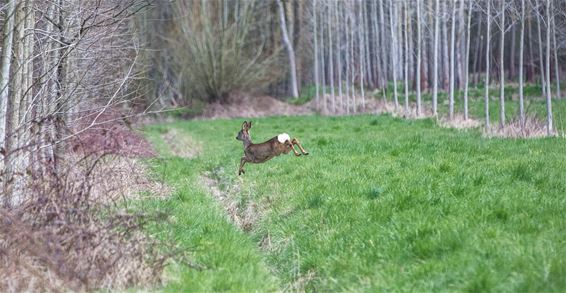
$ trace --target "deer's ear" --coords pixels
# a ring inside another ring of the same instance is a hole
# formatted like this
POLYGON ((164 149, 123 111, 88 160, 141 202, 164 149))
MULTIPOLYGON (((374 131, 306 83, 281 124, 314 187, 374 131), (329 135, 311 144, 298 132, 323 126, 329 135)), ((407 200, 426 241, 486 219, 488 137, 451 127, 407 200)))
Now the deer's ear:
POLYGON ((249 130, 252 126, 252 121, 248 122, 248 128, 249 130))
POLYGON ((242 129, 246 129, 247 127, 247 121, 244 121, 242 125, 242 129))

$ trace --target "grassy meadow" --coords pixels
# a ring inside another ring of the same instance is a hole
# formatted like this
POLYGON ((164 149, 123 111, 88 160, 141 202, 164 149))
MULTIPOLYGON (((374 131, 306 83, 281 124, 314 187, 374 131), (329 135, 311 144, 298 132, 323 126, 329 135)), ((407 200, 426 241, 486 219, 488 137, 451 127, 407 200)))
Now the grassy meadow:
POLYGON ((350 117, 278 117, 254 119, 250 133, 254 142, 262 142, 284 131, 299 139, 311 155, 298 157, 289 154, 258 165, 246 164, 246 175, 237 176, 239 161, 243 153, 241 141, 234 140, 243 120, 188 121, 148 126, 145 133, 163 155, 149 162, 156 179, 164 181, 175 189, 170 199, 144 199, 139 207, 149 212, 162 211, 170 220, 150 228, 150 233, 188 252, 193 266, 180 261, 169 265, 167 291, 224 291, 247 292, 300 291, 334 292, 339 291, 396 291, 415 292, 432 291, 565 292, 566 288, 566 149, 563 138, 550 138, 518 140, 483 137, 478 129, 462 130, 440 128, 432 119, 406 120, 389 116, 362 115, 350 117), (180 146, 200 149, 199 155, 190 159, 175 156, 161 136, 174 128, 180 135, 190 137, 195 145, 180 146), (216 199, 203 181, 205 176, 231 206, 230 212, 216 199), (234 213, 246 218, 251 224, 242 230, 231 223, 228 213, 234 213))

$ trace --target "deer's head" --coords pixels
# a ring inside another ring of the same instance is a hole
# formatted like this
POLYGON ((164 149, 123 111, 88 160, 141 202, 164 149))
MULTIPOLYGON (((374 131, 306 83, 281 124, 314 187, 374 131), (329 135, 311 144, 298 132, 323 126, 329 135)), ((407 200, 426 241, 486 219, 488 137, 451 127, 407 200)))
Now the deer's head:
POLYGON ((242 141, 247 142, 245 141, 250 141, 249 129, 251 128, 252 124, 251 120, 250 122, 244 121, 242 125, 242 127, 237 136, 236 139, 242 141))

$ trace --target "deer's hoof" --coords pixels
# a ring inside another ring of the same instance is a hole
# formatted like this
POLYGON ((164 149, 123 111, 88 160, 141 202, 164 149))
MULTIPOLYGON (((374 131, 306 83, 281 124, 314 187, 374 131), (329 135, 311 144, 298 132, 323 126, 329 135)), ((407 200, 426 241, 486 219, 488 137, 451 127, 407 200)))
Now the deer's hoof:
POLYGON ((310 155, 309 154, 308 152, 306 152, 302 154, 306 155, 310 155))
POLYGON ((299 153, 295 153, 295 154, 297 157, 302 155, 299 153))

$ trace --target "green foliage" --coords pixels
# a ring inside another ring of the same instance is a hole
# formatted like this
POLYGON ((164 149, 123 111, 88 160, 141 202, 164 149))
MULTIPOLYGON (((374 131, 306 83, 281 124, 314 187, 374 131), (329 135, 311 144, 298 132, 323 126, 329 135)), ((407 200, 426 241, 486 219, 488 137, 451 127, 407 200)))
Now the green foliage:
POLYGON ((287 132, 299 138, 311 155, 305 157, 283 156, 263 164, 246 164, 246 174, 238 178, 237 171, 243 146, 233 138, 242 121, 237 120, 198 121, 158 126, 149 129, 149 135, 155 142, 162 127, 180 127, 207 147, 198 159, 187 160, 171 157, 153 162, 155 173, 177 189, 172 199, 147 204, 152 209, 166 209, 178 221, 174 226, 156 227, 161 235, 193 251, 199 263, 207 267, 204 271, 185 269, 171 273, 183 276, 171 284, 169 288, 189 288, 199 291, 274 291, 276 286, 324 292, 341 291, 526 291, 533 292, 566 291, 566 248, 564 237, 566 203, 563 198, 566 193, 564 143, 562 138, 525 140, 483 139, 478 130, 462 131, 438 128, 432 120, 411 121, 384 116, 327 117, 311 116, 254 119, 253 141, 263 141, 280 132, 287 132), (244 234, 229 224, 212 197, 206 194, 197 178, 201 173, 221 168, 226 171, 217 174, 225 182, 239 185, 237 196, 256 203, 262 212, 251 232, 244 234), (269 270, 275 277, 267 276, 269 270))
MULTIPOLYGON (((309 102, 314 98, 316 98, 316 87, 317 86, 313 85, 302 86, 301 91, 299 97, 295 98, 291 97, 287 99, 287 102, 294 105, 303 105, 309 102)), ((322 94, 322 88, 319 88, 320 94, 322 94)))

